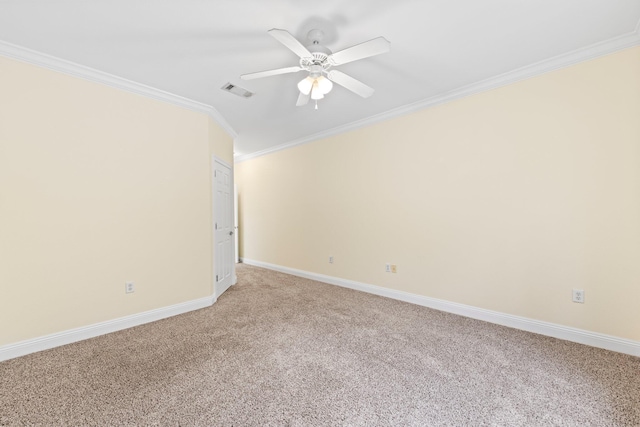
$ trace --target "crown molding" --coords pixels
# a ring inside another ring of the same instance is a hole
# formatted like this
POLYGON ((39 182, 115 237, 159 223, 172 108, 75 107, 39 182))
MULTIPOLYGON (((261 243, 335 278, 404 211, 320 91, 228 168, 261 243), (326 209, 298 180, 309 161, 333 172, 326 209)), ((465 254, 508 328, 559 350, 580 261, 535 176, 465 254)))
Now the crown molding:
POLYGON ((522 67, 448 92, 378 114, 370 117, 277 145, 269 148, 239 156, 235 158, 235 163, 241 162, 273 153, 307 143, 364 127, 431 107, 510 84, 606 55, 625 49, 640 45, 640 20, 634 31, 617 37, 522 67))
POLYGON ((165 102, 194 111, 207 114, 221 126, 233 139, 238 135, 220 113, 212 106, 136 82, 88 67, 40 52, 6 42, 0 40, 0 55, 55 71, 93 82, 102 84, 153 99, 165 102))

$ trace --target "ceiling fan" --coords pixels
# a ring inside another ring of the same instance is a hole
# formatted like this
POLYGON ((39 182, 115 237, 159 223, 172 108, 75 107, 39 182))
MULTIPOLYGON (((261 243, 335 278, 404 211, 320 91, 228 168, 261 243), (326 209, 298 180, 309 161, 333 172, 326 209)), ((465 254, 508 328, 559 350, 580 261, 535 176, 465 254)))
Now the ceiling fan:
POLYGON ((308 76, 298 83, 298 88, 300 92, 296 105, 301 106, 306 105, 310 99, 315 100, 317 110, 317 100, 322 99, 333 87, 332 82, 336 83, 364 98, 371 96, 375 90, 354 78, 342 72, 331 68, 347 63, 388 52, 390 48, 390 42, 383 37, 376 38, 334 53, 321 44, 324 34, 321 30, 316 29, 309 31, 308 37, 312 44, 305 46, 286 30, 274 28, 268 31, 269 34, 300 57, 299 65, 241 75, 240 79, 249 80, 270 76, 304 71, 308 72, 308 76))

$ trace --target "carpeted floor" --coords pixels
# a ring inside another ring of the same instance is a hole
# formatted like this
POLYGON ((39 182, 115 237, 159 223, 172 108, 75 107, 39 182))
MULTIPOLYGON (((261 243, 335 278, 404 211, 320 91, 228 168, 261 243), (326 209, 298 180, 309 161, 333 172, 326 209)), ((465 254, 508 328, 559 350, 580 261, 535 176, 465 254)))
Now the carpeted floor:
POLYGON ((238 284, 228 290, 212 307, 108 335, 0 363, 0 425, 143 425, 304 426, 327 425, 380 426, 494 425, 503 426, 640 426, 640 359, 473 320, 417 306, 249 266, 238 265, 238 284))

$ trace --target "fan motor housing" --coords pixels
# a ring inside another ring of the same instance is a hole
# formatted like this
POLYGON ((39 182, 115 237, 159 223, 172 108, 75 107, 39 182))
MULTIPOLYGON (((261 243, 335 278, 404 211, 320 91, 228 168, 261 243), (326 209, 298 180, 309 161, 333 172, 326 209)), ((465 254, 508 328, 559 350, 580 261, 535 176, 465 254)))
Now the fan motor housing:
MULTIPOLYGON (((302 68, 309 69, 313 66, 318 66, 322 67, 322 69, 326 71, 331 65, 328 60, 328 58, 331 53, 331 51, 325 48, 329 53, 321 52, 311 52, 313 57, 305 58, 300 58, 300 65, 302 68)), ((317 47, 318 45, 312 46, 317 47)))
POLYGON ((320 44, 324 36, 324 32, 318 29, 309 30, 307 37, 312 43, 305 48, 313 55, 308 58, 301 58, 300 62, 300 66, 312 72, 318 73, 327 70, 331 65, 328 58, 333 52, 326 47, 320 44))

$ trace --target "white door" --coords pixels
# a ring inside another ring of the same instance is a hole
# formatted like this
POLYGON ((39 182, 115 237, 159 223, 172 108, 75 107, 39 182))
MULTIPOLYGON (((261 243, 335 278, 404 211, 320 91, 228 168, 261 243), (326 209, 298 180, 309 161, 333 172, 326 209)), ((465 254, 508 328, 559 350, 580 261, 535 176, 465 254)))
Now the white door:
POLYGON ((233 188, 231 168, 220 160, 214 158, 214 168, 213 187, 214 195, 213 199, 214 225, 214 292, 216 299, 229 288, 233 280, 234 254, 234 221, 233 208, 234 204, 233 195, 233 188))
MULTIPOLYGON (((238 194, 236 185, 234 183, 234 226, 235 238, 234 242, 235 248, 235 260, 234 258, 235 263, 239 263, 239 241, 238 218, 238 194)), ((235 277, 234 282, 235 284, 235 277)))

